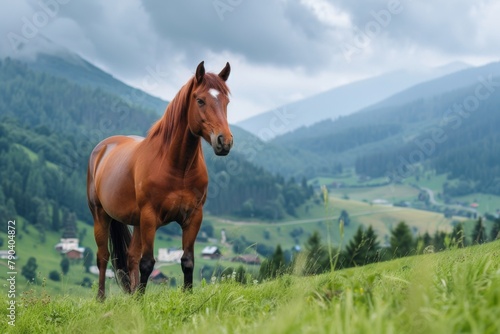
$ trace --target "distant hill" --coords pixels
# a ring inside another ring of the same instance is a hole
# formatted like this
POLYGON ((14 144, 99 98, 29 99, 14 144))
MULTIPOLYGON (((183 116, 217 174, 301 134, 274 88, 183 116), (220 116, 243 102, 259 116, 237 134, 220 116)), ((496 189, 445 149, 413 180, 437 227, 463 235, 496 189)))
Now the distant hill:
POLYGON ((463 63, 453 63, 443 67, 418 71, 402 70, 392 72, 332 89, 305 99, 279 107, 274 110, 263 113, 237 123, 237 125, 252 133, 259 134, 261 129, 269 128, 275 115, 276 110, 281 111, 289 115, 284 126, 272 133, 266 133, 266 140, 273 136, 278 136, 303 126, 308 126, 323 120, 332 119, 350 114, 379 102, 398 92, 422 82, 426 81, 461 70, 469 66, 463 63))
POLYGON ((232 125, 231 128, 234 138, 234 145, 233 150, 239 154, 245 159, 255 165, 261 167, 274 174, 279 174, 288 177, 301 177, 310 174, 312 170, 326 166, 327 162, 321 156, 307 150, 303 150, 296 147, 290 147, 263 141, 256 136, 237 126, 232 125))
MULTIPOLYGON (((91 224, 91 219, 86 202, 86 168, 89 155, 94 146, 101 140, 114 134, 130 134, 145 135, 148 129, 159 117, 154 111, 129 103, 119 96, 88 85, 81 85, 47 73, 33 70, 25 63, 7 58, 0 61, 0 167, 0 215, 5 216, 20 215, 41 230, 50 225, 54 205, 63 210, 76 213, 79 219, 91 224)), ((305 183, 287 182, 281 175, 274 175, 247 161, 237 152, 233 152, 227 157, 215 157, 211 149, 205 150, 210 182, 206 210, 214 214, 236 215, 276 220, 295 213, 295 209, 313 194, 305 183)))
POLYGON ((38 53, 34 59, 28 59, 26 62, 29 67, 36 72, 45 73, 68 80, 82 86, 87 86, 94 89, 98 88, 104 91, 118 96, 132 104, 138 105, 144 108, 153 110, 157 115, 162 115, 168 103, 161 99, 150 95, 142 91, 125 84, 74 53, 60 50, 54 54, 38 53))
POLYGON ((447 194, 462 195, 477 192, 500 194, 500 183, 498 165, 500 165, 500 139, 498 129, 500 125, 500 64, 495 63, 455 73, 414 87, 383 102, 377 107, 371 107, 334 121, 330 120, 324 121, 309 127, 304 127, 274 139, 270 143, 290 149, 294 148, 315 153, 325 158, 331 164, 341 161, 344 167, 355 166, 357 174, 373 177, 389 176, 404 177, 409 169, 415 169, 414 162, 418 166, 425 165, 460 181, 451 183, 447 187, 447 194), (411 102, 404 102, 407 98, 411 102))

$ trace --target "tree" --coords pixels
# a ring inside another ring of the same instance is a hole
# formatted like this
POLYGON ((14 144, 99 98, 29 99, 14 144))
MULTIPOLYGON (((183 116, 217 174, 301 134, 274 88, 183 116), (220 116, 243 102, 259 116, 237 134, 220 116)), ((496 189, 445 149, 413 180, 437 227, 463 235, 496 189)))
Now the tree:
POLYGON ((22 267, 22 269, 21 274, 29 281, 34 281, 37 275, 36 271, 38 267, 38 266, 36 262, 36 258, 32 257, 31 256, 28 260, 27 264, 22 267))
POLYGON ((66 257, 65 257, 61 260, 60 264, 63 275, 66 275, 68 273, 70 266, 70 262, 68 258, 66 257))
POLYGON ((247 280, 245 268, 241 265, 236 269, 236 273, 235 280, 240 283, 245 284, 247 283, 247 280))
POLYGON ((339 222, 342 221, 344 222, 344 226, 349 226, 350 222, 350 218, 348 212, 346 210, 342 210, 339 218, 339 222))
POLYGON ((491 231, 491 233, 490 237, 491 241, 496 241, 494 240, 500 239, 500 217, 494 221, 491 231))
MULTIPOLYGON (((63 238, 77 238, 78 234, 76 223, 77 221, 75 212, 71 212, 65 211, 63 215, 63 219, 64 229, 62 235, 63 238)), ((172 225, 174 224, 170 224, 168 225, 172 225)))
POLYGON ((486 234, 484 226, 482 220, 482 218, 479 218, 476 223, 473 230, 472 236, 472 240, 473 244, 481 244, 485 242, 486 240, 486 234))
POLYGON ((54 270, 49 273, 49 279, 50 279, 57 282, 61 280, 60 273, 55 270, 54 270))
POLYGON ((86 247, 83 254, 83 265, 85 268, 85 272, 88 273, 90 272, 89 269, 92 265, 94 260, 94 256, 93 252, 90 248, 86 247))
POLYGON ((378 261, 379 255, 380 245, 378 241, 377 242, 377 237, 371 225, 365 232, 362 226, 359 226, 355 235, 352 240, 351 239, 345 249, 346 266, 350 267, 354 266, 358 266, 378 261))
POLYGON ((466 246, 466 240, 465 235, 464 228, 462 223, 457 223, 454 227, 450 235, 452 244, 458 248, 462 248, 466 246))
POLYGON ((52 218, 51 229, 56 232, 59 231, 61 223, 60 221, 59 210, 59 206, 57 201, 55 201, 52 206, 52 218))
POLYGON ((280 245, 278 245, 275 251, 271 257, 263 261, 260 268, 259 273, 260 280, 269 279, 275 278, 285 273, 286 269, 286 266, 284 254, 280 245))
POLYGON ((445 240, 446 241, 447 234, 445 232, 436 230, 432 242, 435 251, 441 251, 446 249, 447 248, 446 244, 445 240))
POLYGON ((390 249, 392 254, 394 258, 404 257, 409 255, 414 246, 413 236, 409 227, 405 222, 400 222, 395 229, 391 231, 390 244, 390 249))
POLYGON ((311 275, 318 274, 324 272, 330 268, 329 254, 327 250, 321 243, 321 238, 318 232, 316 230, 309 238, 306 243, 305 248, 307 253, 306 254, 305 274, 309 274, 311 275))

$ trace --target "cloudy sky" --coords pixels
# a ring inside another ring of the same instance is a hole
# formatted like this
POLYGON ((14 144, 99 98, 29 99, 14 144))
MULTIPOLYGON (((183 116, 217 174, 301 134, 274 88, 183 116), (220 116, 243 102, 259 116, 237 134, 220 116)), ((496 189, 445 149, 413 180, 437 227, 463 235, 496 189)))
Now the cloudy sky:
POLYGON ((233 69, 228 83, 232 91, 229 113, 230 121, 236 122, 287 103, 346 83, 398 69, 439 66, 454 61, 461 61, 476 65, 498 60, 500 53, 500 0, 363 0, 187 0, 179 1, 139 0, 101 1, 93 0, 0 0, 0 56, 19 54, 15 49, 21 39, 35 49, 44 47, 41 41, 45 37, 57 44, 78 54, 127 83, 169 101, 192 74, 200 61, 205 60, 207 70, 217 72, 229 61, 233 69))

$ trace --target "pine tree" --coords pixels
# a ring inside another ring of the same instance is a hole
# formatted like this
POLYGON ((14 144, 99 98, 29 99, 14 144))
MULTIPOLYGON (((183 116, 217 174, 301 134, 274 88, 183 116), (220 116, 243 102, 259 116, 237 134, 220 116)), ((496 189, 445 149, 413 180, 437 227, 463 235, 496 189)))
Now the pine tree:
POLYGON ((370 263, 377 262, 380 260, 380 242, 376 239, 378 239, 376 234, 372 226, 370 225, 367 230, 365 234, 365 241, 366 239, 365 248, 365 262, 366 264, 370 263))
POLYGON ((377 240, 377 237, 371 225, 365 232, 362 227, 363 226, 359 226, 355 235, 351 241, 347 244, 345 252, 346 264, 348 267, 364 265, 378 261, 379 257, 380 244, 377 240))
POLYGON ((86 247, 83 254, 83 265, 85 268, 85 272, 88 273, 90 272, 89 269, 92 265, 94 260, 94 255, 92 249, 86 247))
POLYGON ((260 280, 269 279, 275 278, 285 273, 286 269, 286 266, 284 254, 280 245, 278 245, 275 251, 271 257, 263 261, 260 268, 259 273, 260 280))
POLYGON ((408 225, 404 222, 400 222, 392 232, 391 230, 390 245, 391 252, 394 258, 404 257, 410 255, 410 253, 414 247, 414 243, 412 234, 410 229, 408 225))
POLYGON ((436 229, 436 231, 433 238, 432 243, 436 252, 441 251, 446 249, 445 238, 446 240, 446 233, 442 231, 437 231, 436 229))
POLYGON ((22 267, 22 269, 21 274, 29 281, 34 281, 36 277, 37 273, 36 271, 38 267, 38 266, 36 262, 36 258, 32 257, 30 257, 26 265, 22 267))
POLYGON ((62 238, 77 238, 78 234, 76 223, 76 216, 74 212, 71 212, 65 211, 63 218, 64 229, 63 231, 62 238))
POLYGON ((500 217, 494 221, 491 231, 490 240, 493 241, 500 239, 500 217))
POLYGON ((307 253, 306 260, 305 270, 305 274, 312 274, 310 275, 318 274, 324 272, 330 268, 329 254, 327 250, 321 243, 321 238, 318 232, 316 230, 310 237, 307 241, 305 247, 307 253))
POLYGON ((346 261, 347 261, 346 265, 349 267, 359 266, 364 264, 364 258, 362 253, 362 249, 365 243, 365 239, 363 231, 362 226, 359 226, 353 238, 349 242, 346 247, 345 253, 346 261))
POLYGON ((52 231, 59 231, 61 223, 60 221, 59 210, 59 206, 57 201, 55 201, 52 206, 52 218, 51 227, 52 231))
POLYGON ((463 248, 467 245, 466 240, 463 224, 459 223, 454 226, 454 227, 450 235, 452 244, 457 247, 459 248, 463 248))
POLYGON ((476 223, 472 234, 472 240, 473 244, 481 244, 485 242, 486 240, 486 234, 484 226, 482 220, 482 218, 479 218, 476 223))
POLYGON ((65 257, 61 260, 60 264, 63 275, 66 275, 68 273, 70 266, 70 262, 68 258, 66 257, 65 257))
POLYGON ((344 222, 344 226, 349 226, 350 222, 350 218, 348 212, 346 210, 342 210, 340 216, 338 220, 340 224, 340 221, 342 221, 344 222))

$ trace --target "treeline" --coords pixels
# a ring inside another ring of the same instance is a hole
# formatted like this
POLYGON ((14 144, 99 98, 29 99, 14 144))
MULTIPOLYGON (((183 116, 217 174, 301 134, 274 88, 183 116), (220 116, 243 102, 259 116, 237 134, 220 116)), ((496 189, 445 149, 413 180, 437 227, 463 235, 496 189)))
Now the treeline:
POLYGON ((279 175, 273 176, 262 168, 250 164, 236 154, 223 158, 206 156, 207 165, 211 175, 206 210, 216 215, 229 214, 247 218, 260 218, 270 220, 282 219, 287 214, 296 217, 296 209, 315 194, 312 186, 308 186, 306 180, 302 179, 301 183, 297 183, 295 179, 291 178, 287 181, 279 175))
POLYGON ((379 141, 399 133, 402 129, 401 125, 395 124, 383 124, 355 126, 344 129, 337 128, 332 131, 333 121, 327 120, 322 125, 318 124, 308 128, 301 128, 296 130, 301 136, 296 136, 294 132, 276 138, 272 142, 288 147, 296 147, 324 155, 324 154, 339 153, 365 144, 379 141))
POLYGON ((79 219, 92 223, 87 205, 85 192, 87 159, 94 145, 101 140, 122 130, 127 133, 140 134, 156 119, 152 113, 135 106, 129 105, 113 95, 72 84, 64 80, 29 70, 25 64, 8 58, 0 62, 0 124, 0 210, 8 217, 13 217, 17 214, 23 216, 31 223, 39 227, 44 226, 54 217, 53 206, 56 205, 62 210, 76 213, 79 219))
MULTIPOLYGON (((86 168, 89 155, 94 146, 104 138, 117 134, 133 134, 144 135, 158 117, 153 112, 128 103, 116 96, 99 90, 80 86, 59 78, 32 71, 24 63, 6 58, 0 62, 0 167, 0 212, 3 217, 23 216, 32 224, 40 226, 45 225, 54 217, 52 206, 57 205, 59 209, 75 213, 78 219, 93 224, 86 202, 86 168)), ((295 208, 312 195, 312 189, 294 181, 286 181, 281 177, 272 175, 252 165, 233 153, 226 159, 214 159, 211 150, 206 150, 210 182, 207 210, 215 214, 238 214, 243 216, 278 219, 287 214, 293 215, 295 208)))
MULTIPOLYGON (((451 183, 445 191, 448 195, 461 195, 479 192, 500 195, 500 134, 498 130, 500 123, 500 114, 497 109, 500 104, 500 91, 493 91, 487 99, 479 101, 472 109, 464 107, 466 97, 474 96, 474 87, 447 94, 434 100, 430 103, 415 102, 414 113, 422 113, 426 119, 432 119, 433 127, 417 137, 410 142, 402 144, 395 148, 386 149, 357 157, 355 164, 356 173, 373 177, 388 176, 397 180, 412 175, 417 165, 423 164, 435 170, 440 174, 447 173, 450 179, 459 179, 465 182, 456 189, 451 183), (461 112, 456 111, 453 106, 461 106, 461 112), (422 109, 418 109, 419 104, 422 109)), ((409 114, 406 121, 410 122, 409 114)))
POLYGON ((320 234, 316 232, 311 235, 305 245, 305 252, 297 253, 289 260, 279 244, 274 251, 262 264, 259 273, 259 280, 271 279, 281 275, 294 273, 304 275, 310 275, 319 274, 333 270, 361 266, 372 263, 414 255, 437 252, 449 249, 466 247, 500 239, 500 217, 494 221, 491 231, 487 231, 481 218, 476 221, 471 237, 466 237, 463 225, 459 223, 455 225, 451 233, 447 233, 443 231, 436 231, 432 236, 428 233, 414 237, 412 230, 405 222, 401 222, 391 231, 389 247, 382 247, 372 227, 365 228, 361 226, 357 229, 356 233, 343 250, 323 244, 320 234))

